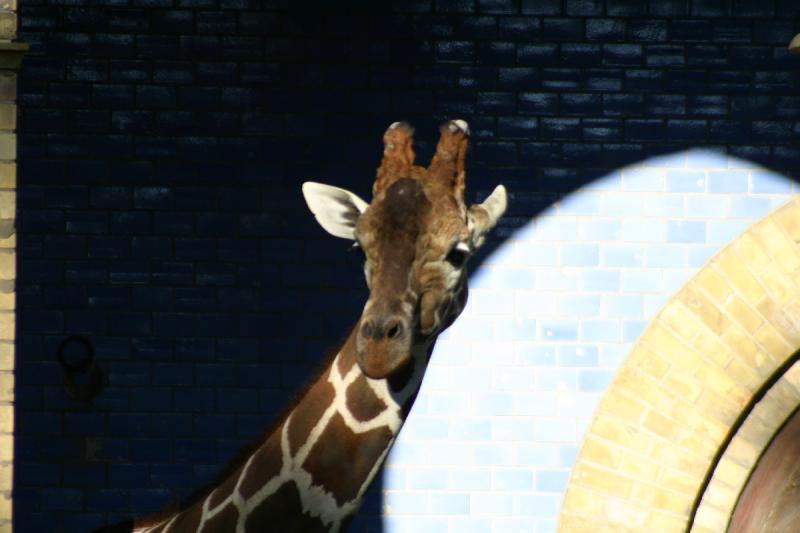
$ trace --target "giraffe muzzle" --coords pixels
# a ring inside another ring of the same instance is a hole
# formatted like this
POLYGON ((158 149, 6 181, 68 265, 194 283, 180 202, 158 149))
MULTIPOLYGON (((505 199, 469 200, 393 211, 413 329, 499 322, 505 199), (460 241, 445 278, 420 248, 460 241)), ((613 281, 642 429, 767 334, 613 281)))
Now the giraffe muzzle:
POLYGON ((405 365, 410 357, 412 336, 406 320, 398 316, 383 317, 376 315, 362 317, 357 339, 357 361, 363 372, 369 377, 375 379, 383 379, 405 365))

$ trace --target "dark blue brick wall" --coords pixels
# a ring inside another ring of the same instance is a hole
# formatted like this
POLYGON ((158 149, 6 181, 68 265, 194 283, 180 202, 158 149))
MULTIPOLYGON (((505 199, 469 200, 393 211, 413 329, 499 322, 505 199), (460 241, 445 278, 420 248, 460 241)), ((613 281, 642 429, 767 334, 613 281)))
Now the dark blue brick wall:
MULTIPOLYGON (((694 146, 713 146, 793 175, 800 169, 796 122, 800 113, 800 65, 785 47, 800 26, 800 3, 787 0, 449 0, 312 2, 308 0, 89 1, 31 0, 20 4, 20 38, 33 44, 20 78, 19 305, 15 527, 19 532, 82 531, 103 521, 152 510, 208 480, 233 451, 258 433, 356 317, 365 295, 358 266, 345 251, 348 245, 322 234, 301 202, 300 183, 310 178, 350 188, 366 197, 381 154, 380 138, 386 125, 402 118, 417 125, 419 159, 429 159, 438 124, 450 116, 466 118, 474 129, 474 146, 469 159, 471 194, 483 194, 501 180, 512 192, 512 214, 496 234, 502 238, 555 198, 610 170, 648 156, 694 146), (64 394, 55 352, 59 342, 71 333, 90 336, 106 376, 106 389, 91 407, 78 404, 64 394)), ((351 530, 378 529, 379 501, 373 497, 351 530)))

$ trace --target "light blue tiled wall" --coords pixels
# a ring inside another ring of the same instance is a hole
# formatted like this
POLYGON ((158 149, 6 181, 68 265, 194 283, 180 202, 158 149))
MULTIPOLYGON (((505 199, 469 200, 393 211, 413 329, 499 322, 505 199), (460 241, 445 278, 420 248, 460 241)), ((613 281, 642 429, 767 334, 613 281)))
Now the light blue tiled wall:
POLYGON ((633 343, 660 307, 712 254, 750 224, 787 200, 797 187, 791 180, 741 160, 710 151, 693 150, 656 158, 616 171, 559 200, 503 244, 471 277, 469 305, 454 326, 440 338, 418 400, 389 459, 384 483, 386 532, 553 532, 571 467, 598 401, 633 343))

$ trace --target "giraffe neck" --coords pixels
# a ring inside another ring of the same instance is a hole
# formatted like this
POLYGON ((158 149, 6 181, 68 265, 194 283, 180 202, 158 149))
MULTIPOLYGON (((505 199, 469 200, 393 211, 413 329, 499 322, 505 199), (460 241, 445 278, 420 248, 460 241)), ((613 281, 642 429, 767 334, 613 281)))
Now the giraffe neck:
POLYGON ((357 510, 364 494, 386 457, 417 394, 432 346, 433 340, 412 350, 412 363, 394 377, 376 380, 367 378, 355 361, 355 334, 351 333, 341 350, 294 408, 263 441, 244 463, 206 496, 180 512, 146 525, 136 523, 134 533, 234 532, 245 533, 253 531, 340 531, 357 510))

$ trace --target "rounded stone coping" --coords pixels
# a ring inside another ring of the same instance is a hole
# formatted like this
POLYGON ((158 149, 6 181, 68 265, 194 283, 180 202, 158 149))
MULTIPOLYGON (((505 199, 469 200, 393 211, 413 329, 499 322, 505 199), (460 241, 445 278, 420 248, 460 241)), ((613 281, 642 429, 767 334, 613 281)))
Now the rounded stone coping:
MULTIPOLYGON (((664 307, 644 331, 602 398, 575 462, 560 515, 559 532, 686 531, 691 523, 695 508, 716 464, 728 468, 729 462, 717 463, 721 448, 727 444, 743 413, 751 407, 756 394, 800 348, 800 200, 796 197, 749 228, 713 257, 664 307)), ((755 446, 736 443, 731 457, 748 457, 754 466, 760 452, 755 446)))

